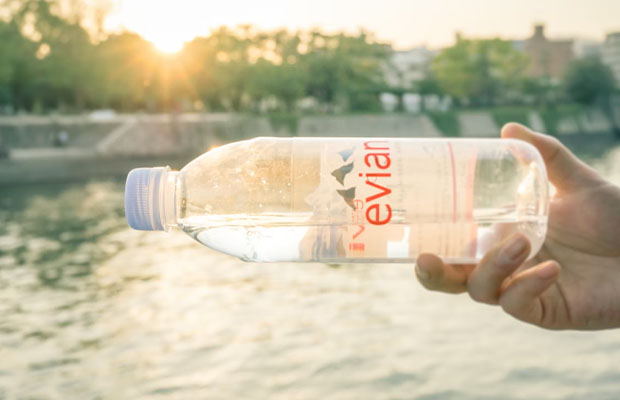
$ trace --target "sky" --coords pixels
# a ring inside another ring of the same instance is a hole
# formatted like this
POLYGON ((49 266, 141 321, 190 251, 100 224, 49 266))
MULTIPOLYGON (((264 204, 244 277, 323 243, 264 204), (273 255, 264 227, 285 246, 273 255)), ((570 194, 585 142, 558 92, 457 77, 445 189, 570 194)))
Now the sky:
POLYGON ((127 29, 137 32, 164 50, 174 51, 194 37, 207 35, 213 28, 223 25, 251 24, 262 29, 286 27, 292 29, 305 29, 317 27, 330 32, 342 30, 353 32, 364 28, 374 33, 379 40, 390 42, 399 50, 421 45, 437 48, 453 43, 456 30, 468 37, 482 37, 497 36, 515 39, 529 37, 535 23, 544 22, 548 37, 564 38, 571 37, 603 41, 606 33, 620 30, 620 0, 379 0, 165 0, 116 0, 114 8, 106 23, 109 30, 127 29))

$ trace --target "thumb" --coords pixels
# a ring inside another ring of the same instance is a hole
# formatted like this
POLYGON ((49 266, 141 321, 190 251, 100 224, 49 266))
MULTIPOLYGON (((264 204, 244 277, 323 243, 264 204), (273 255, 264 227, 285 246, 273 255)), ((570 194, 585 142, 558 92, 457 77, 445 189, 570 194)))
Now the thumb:
POLYGON ((549 179, 554 186, 560 191, 570 190, 580 186, 586 185, 594 181, 598 180, 598 175, 595 171, 580 160, 566 147, 557 139, 551 136, 538 133, 532 131, 528 128, 518 123, 508 123, 502 128, 501 133, 502 138, 510 138, 522 140, 531 144, 538 149, 545 163, 549 179))

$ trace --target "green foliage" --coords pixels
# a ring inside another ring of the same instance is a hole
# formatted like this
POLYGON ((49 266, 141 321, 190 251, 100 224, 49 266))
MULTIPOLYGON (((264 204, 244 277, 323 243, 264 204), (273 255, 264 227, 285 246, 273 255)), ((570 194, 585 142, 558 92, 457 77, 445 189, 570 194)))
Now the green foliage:
POLYGON ((457 137, 461 135, 460 130, 460 126, 457 113, 453 111, 448 111, 444 112, 440 111, 427 111, 426 114, 431 120, 435 126, 444 136, 451 137, 457 137))
POLYGON ((172 56, 159 53, 152 44, 136 34, 128 32, 112 34, 95 44, 80 23, 79 15, 66 16, 61 13, 61 0, 11 0, 0 3, 3 12, 11 15, 10 22, 0 22, 0 107, 9 105, 15 110, 47 110, 78 111, 85 108, 110 108, 122 111, 162 111, 192 109, 201 105, 203 109, 215 111, 265 111, 294 114, 299 100, 309 96, 314 98, 322 109, 377 110, 380 106, 378 94, 383 85, 380 66, 388 53, 388 47, 377 43, 365 32, 354 35, 286 31, 260 32, 247 25, 233 29, 222 27, 205 37, 199 37, 188 43, 180 53, 172 56))
POLYGON ((159 74, 155 70, 154 66, 157 56, 153 47, 136 34, 128 33, 122 33, 109 36, 105 41, 98 44, 96 48, 97 68, 94 72, 100 79, 92 79, 91 83, 97 87, 94 101, 102 107, 124 110, 137 110, 142 104, 143 100, 148 94, 153 92, 153 86, 159 74))
POLYGON ((558 88, 558 85, 546 78, 532 77, 524 77, 521 81, 519 87, 519 93, 522 99, 524 99, 528 102, 538 105, 544 105, 558 102, 560 95, 558 88))
POLYGON ((578 116, 584 112, 584 106, 577 104, 566 104, 562 105, 557 105, 545 107, 538 111, 545 126, 545 132, 552 135, 558 134, 558 125, 561 120, 571 119, 576 123, 578 123, 578 116))
POLYGON ((439 55, 433 60, 432 71, 438 82, 440 88, 446 93, 460 101, 476 105, 493 105, 503 98, 505 94, 516 88, 527 65, 527 59, 522 53, 513 48, 510 42, 498 39, 482 40, 471 40, 459 39, 456 44, 441 51, 439 55))
MULTIPOLYGON (((300 57, 310 78, 306 86, 306 94, 313 97, 326 106, 329 111, 348 102, 355 111, 358 105, 364 109, 372 109, 373 98, 369 93, 377 94, 384 85, 381 64, 388 55, 387 48, 383 45, 372 43, 368 35, 364 31, 357 36, 348 36, 344 34, 327 35, 314 30, 306 44, 308 51, 300 57)), ((374 96, 374 104, 379 105, 377 96, 374 96)))
POLYGON ((613 92, 615 86, 615 82, 613 74, 609 67, 603 64, 598 58, 591 57, 573 61, 569 66, 564 81, 565 88, 568 95, 572 100, 582 104, 589 105, 593 104, 596 100, 603 96, 607 96, 613 92))
MULTIPOLYGON (((308 104, 320 111, 376 112, 382 110, 378 95, 387 89, 383 68, 392 51, 388 46, 378 42, 366 32, 328 34, 317 30, 294 32, 286 30, 258 31, 250 26, 231 28, 221 27, 207 36, 195 38, 176 55, 163 55, 152 44, 135 33, 123 32, 92 38, 81 24, 79 14, 67 16, 61 12, 65 0, 0 0, 0 11, 9 18, 0 21, 0 110, 40 112, 55 111, 73 112, 91 108, 109 108, 121 111, 178 111, 189 110, 267 112, 272 124, 296 131, 300 104, 308 104)), ((413 90, 422 95, 422 112, 426 95, 450 95, 457 104, 488 106, 511 102, 518 97, 543 107, 542 114, 550 132, 555 132, 563 111, 548 107, 560 99, 560 90, 549 81, 523 77, 527 59, 506 40, 468 40, 460 39, 452 46, 441 51, 432 63, 430 75, 415 84, 413 90)), ((574 61, 568 71, 563 85, 571 99, 582 104, 589 104, 611 92, 614 84, 611 72, 596 59, 574 61)), ((455 113, 431 112, 429 116, 444 135, 457 136, 461 133, 455 113)), ((527 113, 524 109, 503 107, 492 111, 494 118, 500 125, 508 121, 527 122, 527 113)), ((392 92, 402 96, 406 88, 392 88, 392 92)))
POLYGON ((421 95, 443 94, 440 84, 436 78, 431 75, 426 78, 416 82, 415 87, 416 91, 421 95))
POLYGON ((290 112, 272 112, 268 114, 268 118, 272 127, 274 131, 284 130, 287 134, 295 136, 297 134, 300 116, 298 114, 290 112))
POLYGON ((426 111, 427 95, 444 95, 438 80, 431 74, 425 78, 419 81, 414 85, 414 89, 421 95, 421 110, 422 112, 426 111))
POLYGON ((349 109, 355 112, 374 113, 382 111, 382 107, 380 102, 378 93, 371 90, 366 91, 358 91, 360 92, 351 91, 348 93, 348 97, 349 101, 348 106, 349 109))
POLYGON ((0 20, 0 104, 11 104, 16 108, 20 108, 24 106, 31 105, 33 101, 31 92, 32 88, 27 86, 26 82, 34 80, 37 71, 34 69, 35 61, 36 45, 23 37, 17 24, 13 21, 7 23, 0 20))

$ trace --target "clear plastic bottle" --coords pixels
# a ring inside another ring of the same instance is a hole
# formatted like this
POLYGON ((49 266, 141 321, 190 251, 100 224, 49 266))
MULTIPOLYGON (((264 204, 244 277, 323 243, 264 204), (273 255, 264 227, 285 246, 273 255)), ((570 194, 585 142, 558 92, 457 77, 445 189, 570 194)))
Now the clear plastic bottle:
POLYGON ((423 252, 435 253, 449 263, 470 263, 478 261, 486 251, 514 232, 524 233, 531 242, 531 257, 538 252, 544 240, 548 214, 548 185, 544 164, 538 151, 526 142, 508 139, 322 138, 257 138, 226 145, 207 152, 176 173, 166 167, 133 169, 127 179, 125 201, 127 220, 132 228, 144 230, 166 230, 175 225, 203 244, 246 261, 276 262, 285 261, 310 262, 412 262, 423 252))

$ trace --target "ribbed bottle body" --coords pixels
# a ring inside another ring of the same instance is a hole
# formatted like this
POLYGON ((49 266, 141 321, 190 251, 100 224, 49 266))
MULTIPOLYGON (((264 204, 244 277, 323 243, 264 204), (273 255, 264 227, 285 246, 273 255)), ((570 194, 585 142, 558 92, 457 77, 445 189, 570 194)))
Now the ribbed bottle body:
POLYGON ((542 159, 534 147, 522 141, 498 139, 285 138, 259 138, 222 146, 201 156, 182 169, 177 187, 177 222, 182 229, 205 245, 248 261, 391 262, 413 262, 420 253, 433 253, 452 263, 469 263, 478 261, 486 251, 514 232, 521 232, 529 238, 532 246, 531 257, 540 249, 545 236, 548 211, 548 184, 542 159))

